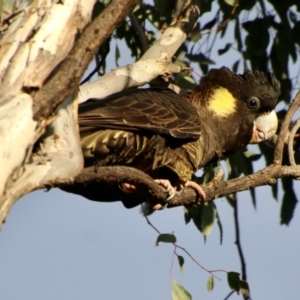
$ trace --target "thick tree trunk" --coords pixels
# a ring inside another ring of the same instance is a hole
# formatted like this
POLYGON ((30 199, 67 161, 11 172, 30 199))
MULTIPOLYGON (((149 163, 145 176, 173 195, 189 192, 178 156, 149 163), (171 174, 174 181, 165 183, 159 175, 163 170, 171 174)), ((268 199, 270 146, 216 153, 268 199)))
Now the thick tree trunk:
POLYGON ((23 195, 36 189, 53 186, 72 181, 76 175, 80 173, 83 167, 83 161, 80 145, 77 124, 77 93, 79 81, 99 47, 135 6, 137 0, 115 0, 85 29, 90 20, 95 1, 71 0, 59 1, 37 0, 35 1, 22 1, 4 24, 8 24, 0 38, 0 134, 1 138, 0 155, 0 228, 14 203, 23 195), (35 147, 38 139, 38 148, 35 147))

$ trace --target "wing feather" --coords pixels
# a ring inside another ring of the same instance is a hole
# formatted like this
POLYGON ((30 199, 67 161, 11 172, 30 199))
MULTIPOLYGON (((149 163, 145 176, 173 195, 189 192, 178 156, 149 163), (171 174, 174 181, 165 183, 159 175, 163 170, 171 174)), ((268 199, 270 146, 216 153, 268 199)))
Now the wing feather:
POLYGON ((172 91, 167 89, 137 89, 135 90, 126 90, 122 92, 114 94, 104 99, 99 100, 93 99, 80 105, 78 119, 81 131, 83 131, 87 128, 99 128, 116 129, 136 131, 146 131, 166 135, 170 135, 176 138, 189 139, 197 139, 200 135, 200 118, 196 108, 179 95, 172 91))

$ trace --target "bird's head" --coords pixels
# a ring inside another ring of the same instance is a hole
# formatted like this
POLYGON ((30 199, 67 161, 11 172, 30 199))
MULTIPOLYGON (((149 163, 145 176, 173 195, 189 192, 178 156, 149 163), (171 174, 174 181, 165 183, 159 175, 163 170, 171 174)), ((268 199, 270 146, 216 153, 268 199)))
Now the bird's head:
MULTIPOLYGON (((195 89, 196 94, 201 95, 198 99, 202 99, 198 102, 199 112, 203 111, 203 115, 209 113, 214 121, 210 126, 216 125, 221 131, 221 127, 226 130, 228 143, 235 144, 234 137, 239 139, 244 146, 249 143, 257 143, 268 139, 274 135, 277 129, 278 122, 274 109, 277 103, 280 92, 280 84, 272 73, 265 73, 258 71, 252 72, 246 69, 243 75, 239 75, 234 73, 227 68, 211 69, 208 74, 201 79, 200 86, 195 89)), ((192 97, 195 103, 196 97, 192 97)))

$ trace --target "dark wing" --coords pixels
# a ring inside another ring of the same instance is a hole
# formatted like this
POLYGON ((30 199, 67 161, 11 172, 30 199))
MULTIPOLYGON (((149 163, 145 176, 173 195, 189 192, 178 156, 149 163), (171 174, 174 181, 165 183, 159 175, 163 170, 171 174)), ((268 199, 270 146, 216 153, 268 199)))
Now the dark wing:
POLYGON ((78 119, 81 132, 88 128, 98 128, 117 129, 135 131, 147 130, 147 131, 166 135, 170 135, 176 138, 189 139, 197 139, 200 135, 200 119, 196 108, 189 103, 182 97, 170 90, 166 89, 133 89, 120 92, 101 100, 91 100, 80 105, 78 119))

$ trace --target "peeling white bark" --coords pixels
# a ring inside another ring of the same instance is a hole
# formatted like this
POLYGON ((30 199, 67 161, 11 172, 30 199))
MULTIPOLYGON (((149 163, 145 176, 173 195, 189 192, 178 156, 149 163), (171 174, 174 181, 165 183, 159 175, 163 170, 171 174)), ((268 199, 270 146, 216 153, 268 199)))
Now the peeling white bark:
MULTIPOLYGON (((16 159, 10 154, 12 161, 19 169, 15 169, 14 176, 10 176, 8 181, 6 181, 5 192, 0 198, 0 229, 3 219, 4 221, 14 203, 23 195, 31 191, 45 187, 50 187, 54 184, 64 183, 72 181, 75 176, 79 174, 83 167, 83 158, 80 145, 80 140, 78 132, 77 117, 77 101, 73 101, 73 95, 65 100, 62 105, 58 108, 56 118, 47 129, 46 136, 44 140, 42 149, 26 163, 22 164, 16 165, 16 159)), ((20 130, 20 137, 26 142, 34 140, 29 134, 35 133, 34 129, 29 130, 25 127, 20 130)), ((20 159, 24 159, 24 153, 19 149, 15 149, 14 154, 18 154, 20 159)), ((3 174, 2 169, 3 155, 1 155, 1 170, 0 174, 3 174)), ((12 151, 12 148, 6 150, 12 151)), ((1 181, 3 184, 3 177, 1 181)), ((26 149, 24 146, 22 149, 26 149)))
POLYGON ((31 96, 23 92, 23 88, 41 87, 45 80, 54 69, 68 54, 73 45, 76 36, 86 25, 90 19, 95 0, 86 1, 82 0, 67 0, 61 1, 39 0, 22 1, 18 9, 20 13, 16 15, 14 21, 0 37, 0 176, 0 228, 12 206, 21 196, 35 189, 72 180, 82 169, 83 163, 77 125, 77 102, 73 101, 74 95, 65 100, 57 110, 54 121, 48 126, 52 120, 46 119, 37 121, 33 120, 33 100, 31 96), (43 147, 39 155, 31 156, 32 147, 46 129, 43 147))
POLYGON ((79 94, 80 100, 79 102, 82 103, 91 98, 95 98, 100 99, 112 94, 130 87, 141 86, 149 82, 155 78, 161 75, 166 77, 176 73, 180 73, 180 67, 172 64, 166 59, 167 55, 165 53, 162 58, 149 58, 145 60, 140 60, 134 64, 123 67, 118 68, 106 74, 98 80, 88 84, 81 86, 79 94))
POLYGON ((53 3, 48 0, 36 0, 31 3, 30 6, 18 8, 21 12, 0 41, 0 75, 1 91, 0 102, 9 99, 17 94, 24 87, 41 87, 45 80, 53 70, 68 54, 73 45, 75 37, 78 31, 81 31, 90 19, 94 1, 72 0, 65 0, 62 5, 60 2, 53 3))
POLYGON ((0 183, 0 196, 3 193, 7 179, 7 175, 10 174, 20 166, 25 158, 27 149, 31 146, 35 138, 35 129, 38 123, 33 120, 32 109, 32 98, 27 94, 20 94, 3 105, 0 110, 0 138, 1 142, 0 153, 1 162, 0 183))
POLYGON ((180 68, 170 63, 170 59, 175 53, 186 38, 186 35, 178 28, 169 26, 154 45, 144 54, 140 60, 133 64, 125 67, 118 68, 110 72, 93 82, 80 86, 79 103, 82 103, 91 98, 96 98, 100 99, 112 94, 123 90, 127 88, 144 85, 160 75, 167 75, 181 72, 180 68))

